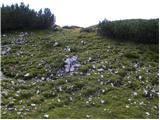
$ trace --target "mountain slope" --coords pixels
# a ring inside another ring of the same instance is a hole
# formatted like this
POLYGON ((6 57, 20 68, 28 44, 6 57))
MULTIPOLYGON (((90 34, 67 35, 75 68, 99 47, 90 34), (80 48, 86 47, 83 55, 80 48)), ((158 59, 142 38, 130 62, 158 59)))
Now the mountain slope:
POLYGON ((1 81, 2 97, 1 118, 100 118, 147 118, 158 119, 158 105, 159 101, 158 96, 158 87, 159 83, 158 78, 158 49, 158 45, 141 44, 128 42, 118 42, 114 40, 101 37, 94 32, 80 32, 80 29, 64 29, 54 32, 49 30, 43 31, 35 31, 23 33, 15 33, 3 35, 2 40, 2 52, 1 63, 2 71, 6 78, 1 81), (58 71, 64 69, 64 61, 70 56, 77 56, 80 66, 72 73, 65 73, 63 76, 59 75, 58 71))

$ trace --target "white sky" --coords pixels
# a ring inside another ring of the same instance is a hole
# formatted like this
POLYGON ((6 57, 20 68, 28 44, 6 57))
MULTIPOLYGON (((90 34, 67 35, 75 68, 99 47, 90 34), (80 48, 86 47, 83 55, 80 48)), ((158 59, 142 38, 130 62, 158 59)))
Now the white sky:
POLYGON ((50 8, 52 12, 56 17, 56 24, 61 25, 59 26, 70 25, 76 25, 84 27, 97 24, 98 22, 103 20, 105 18, 109 20, 129 19, 136 18, 142 18, 146 19, 153 18, 159 18, 159 13, 158 15, 159 7, 159 0, 0 0, 0 4, 4 3, 6 5, 10 5, 13 3, 19 3, 23 1, 25 4, 29 4, 31 9, 35 9, 37 11, 41 8, 50 8))

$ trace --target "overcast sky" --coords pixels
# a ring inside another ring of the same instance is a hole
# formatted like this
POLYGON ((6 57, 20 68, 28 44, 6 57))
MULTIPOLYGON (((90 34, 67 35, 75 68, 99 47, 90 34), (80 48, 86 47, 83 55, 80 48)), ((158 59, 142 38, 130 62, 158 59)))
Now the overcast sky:
POLYGON ((59 26, 70 25, 76 25, 80 26, 85 27, 96 24, 105 18, 109 20, 129 19, 138 18, 150 19, 151 18, 159 18, 159 12, 158 14, 159 8, 159 0, 0 0, 0 4, 9 5, 17 3, 24 2, 25 4, 29 4, 30 8, 34 9, 37 11, 41 8, 50 8, 52 12, 56 17, 56 24, 61 25, 59 26))

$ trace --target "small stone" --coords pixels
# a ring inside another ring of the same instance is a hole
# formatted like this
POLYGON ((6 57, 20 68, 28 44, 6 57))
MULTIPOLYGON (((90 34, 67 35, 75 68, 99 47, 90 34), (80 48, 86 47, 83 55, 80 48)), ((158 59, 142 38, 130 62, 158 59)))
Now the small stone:
POLYGON ((28 112, 31 110, 28 109, 24 109, 28 112))
POLYGON ((155 106, 153 107, 156 109, 159 107, 155 106))
POLYGON ((61 100, 59 99, 56 100, 59 102, 61 102, 61 100))
POLYGON ((105 83, 102 81, 99 83, 102 85, 105 83))
POLYGON ((8 108, 9 111, 13 111, 15 109, 13 108, 8 108))
POLYGON ((102 68, 96 70, 99 72, 103 72, 105 70, 102 68))
POLYGON ((31 74, 27 73, 23 76, 27 77, 31 74))
POLYGON ((89 56, 88 61, 91 61, 93 59, 90 57, 89 56))
POLYGON ((105 93, 105 90, 103 88, 102 93, 105 93))
POLYGON ((92 97, 89 97, 88 100, 91 101, 92 101, 92 97))
POLYGON ((40 92, 40 90, 38 90, 37 89, 36 94, 39 94, 40 92))
POLYGON ((97 67, 94 65, 92 65, 92 68, 95 69, 97 67))
POLYGON ((126 105, 126 108, 129 108, 129 105, 126 105))
POLYGON ((81 44, 85 45, 87 43, 82 40, 81 43, 81 44))
POLYGON ((101 99, 100 102, 102 104, 106 103, 105 102, 105 101, 101 99))
POLYGON ((122 66, 123 70, 125 67, 126 66, 122 66))
POLYGON ((32 107, 35 107, 37 105, 35 104, 31 104, 32 107))
POLYGON ((138 66, 138 64, 135 64, 134 67, 137 68, 138 66))
POLYGON ((115 84, 111 83, 111 86, 114 87, 114 85, 115 84))
POLYGON ((48 119, 49 117, 48 113, 47 115, 46 113, 44 116, 45 119, 48 119))
POLYGON ((3 33, 2 37, 6 37, 5 33, 4 35, 3 33))
POLYGON ((148 92, 145 88, 143 91, 145 96, 148 95, 148 92))
POLYGON ((104 78, 104 75, 101 75, 101 78, 104 78))
POLYGON ((8 113, 6 112, 1 113, 4 115, 8 113))
POLYGON ((23 101, 21 100, 20 99, 19 104, 22 104, 23 101))
POLYGON ((87 76, 90 76, 92 74, 88 73, 87 72, 87 76))
POLYGON ((56 42, 55 41, 54 46, 58 46, 59 44, 60 43, 56 42))
POLYGON ((17 112, 18 115, 22 114, 20 113, 22 112, 17 112))
POLYGON ((90 115, 86 115, 87 119, 88 118, 92 117, 90 115))
POLYGON ((89 101, 86 101, 86 104, 89 104, 89 101))
POLYGON ((19 94, 21 92, 19 91, 15 92, 19 94))
POLYGON ((14 85, 16 83, 13 81, 11 81, 11 84, 14 85))
POLYGON ((139 105, 143 105, 145 103, 143 101, 139 103, 139 105))
POLYGON ((63 91, 61 86, 58 87, 58 88, 61 93, 63 91))
POLYGON ((15 94, 16 97, 19 97, 19 94, 15 94))
POLYGON ((133 96, 137 96, 139 94, 137 92, 133 92, 133 96))
POLYGON ((42 80, 45 80, 45 77, 41 77, 42 80))
POLYGON ((148 117, 150 114, 149 112, 145 112, 145 113, 148 117))
POLYGON ((142 76, 139 76, 139 80, 143 79, 142 78, 142 76))
POLYGON ((133 82, 129 81, 127 82, 130 84, 133 82))
POLYGON ((115 71, 115 74, 119 73, 117 72, 119 71, 115 71))
POLYGON ((73 99, 70 95, 69 100, 72 101, 73 101, 73 99))
POLYGON ((129 101, 131 101, 130 97, 128 100, 129 101))

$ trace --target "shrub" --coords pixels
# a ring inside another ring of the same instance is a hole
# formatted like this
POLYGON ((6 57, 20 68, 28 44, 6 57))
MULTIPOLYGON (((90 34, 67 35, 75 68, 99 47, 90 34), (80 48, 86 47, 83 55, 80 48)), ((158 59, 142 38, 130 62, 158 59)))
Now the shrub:
POLYGON ((159 19, 152 19, 148 20, 142 19, 135 19, 125 20, 109 21, 105 19, 106 20, 104 20, 98 24, 98 32, 100 35, 107 36, 107 37, 119 39, 124 40, 131 40, 136 42, 147 43, 159 43, 159 19))
POLYGON ((87 33, 91 32, 95 32, 96 31, 92 28, 81 28, 80 32, 89 32, 87 33))
POLYGON ((61 28, 68 29, 73 29, 80 28, 82 27, 76 26, 64 26, 61 28))

